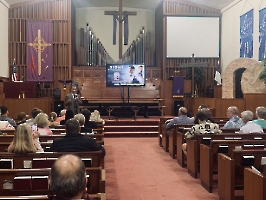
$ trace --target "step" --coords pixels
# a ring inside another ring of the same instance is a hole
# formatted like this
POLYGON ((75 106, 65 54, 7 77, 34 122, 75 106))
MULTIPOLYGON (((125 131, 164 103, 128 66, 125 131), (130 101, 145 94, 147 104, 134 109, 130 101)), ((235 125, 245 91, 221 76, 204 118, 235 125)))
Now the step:
POLYGON ((139 126, 141 125, 145 126, 143 125, 156 125, 158 126, 159 121, 124 121, 120 120, 122 121, 106 121, 105 126, 118 126, 123 125, 121 126, 128 125, 126 126, 135 125, 133 126, 137 125, 139 126))
POLYGON ((132 137, 158 137, 158 131, 149 131, 151 132, 143 131, 133 131, 127 132, 122 131, 118 132, 106 132, 104 133, 104 137, 132 137))
POLYGON ((137 131, 139 132, 143 132, 158 131, 158 126, 105 126, 104 129, 105 132, 133 132, 131 131, 135 132, 137 131))

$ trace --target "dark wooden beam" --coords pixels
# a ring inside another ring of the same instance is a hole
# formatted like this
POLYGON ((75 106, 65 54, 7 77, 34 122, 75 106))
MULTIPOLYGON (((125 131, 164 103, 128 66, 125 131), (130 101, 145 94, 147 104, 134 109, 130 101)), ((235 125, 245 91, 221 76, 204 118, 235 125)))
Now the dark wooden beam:
MULTIPOLYGON (((112 14, 116 11, 104 11, 104 14, 107 15, 114 15, 112 14)), ((128 15, 131 15, 136 16, 137 14, 137 12, 128 11, 128 13, 127 11, 128 15)), ((126 11, 123 11, 123 15, 124 13, 126 11)))

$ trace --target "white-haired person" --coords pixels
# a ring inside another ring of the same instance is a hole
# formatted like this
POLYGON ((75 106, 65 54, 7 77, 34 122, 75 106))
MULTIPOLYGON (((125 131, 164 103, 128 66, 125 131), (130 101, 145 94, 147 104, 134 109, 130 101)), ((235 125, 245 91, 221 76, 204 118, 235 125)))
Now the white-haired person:
POLYGON ((238 117, 238 112, 239 112, 237 107, 233 106, 230 106, 227 110, 227 116, 229 119, 223 127, 224 128, 228 129, 233 128, 240 128, 244 125, 245 125, 240 117, 238 117))
POLYGON ((55 122, 59 122, 59 124, 61 120, 65 120, 66 109, 62 109, 64 110, 61 110, 60 115, 60 117, 57 117, 55 121, 55 122))
POLYGON ((253 122, 261 126, 263 128, 261 129, 266 129, 266 119, 265 121, 266 117, 266 108, 264 107, 258 107, 257 106, 256 111, 257 120, 253 120, 253 122))
POLYGON ((80 125, 80 129, 81 127, 80 132, 81 133, 92 133, 92 129, 90 128, 88 128, 84 126, 85 124, 85 116, 83 114, 79 113, 80 114, 76 114, 74 117, 74 119, 78 120, 78 121, 80 125))
POLYGON ((239 133, 263 133, 263 130, 261 126, 257 124, 252 121, 253 117, 253 112, 248 110, 241 112, 241 117, 244 124, 245 122, 245 125, 241 127, 239 133))

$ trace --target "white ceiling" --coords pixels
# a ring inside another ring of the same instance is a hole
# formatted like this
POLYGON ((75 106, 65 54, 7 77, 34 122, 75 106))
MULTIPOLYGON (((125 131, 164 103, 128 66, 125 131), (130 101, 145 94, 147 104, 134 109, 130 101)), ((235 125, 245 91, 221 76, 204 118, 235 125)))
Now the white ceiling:
MULTIPOLYGON (((119 1, 120 0, 73 0, 75 5, 77 8, 86 7, 118 7, 119 1)), ((161 0, 123 0, 123 6, 126 7, 138 8, 151 9, 155 9, 161 0)), ((192 2, 209 6, 214 8, 221 9, 228 5, 229 4, 235 0, 187 0, 191 2, 192 2)), ((25 2, 28 0, 4 0, 10 5, 14 4, 16 3, 25 2)))

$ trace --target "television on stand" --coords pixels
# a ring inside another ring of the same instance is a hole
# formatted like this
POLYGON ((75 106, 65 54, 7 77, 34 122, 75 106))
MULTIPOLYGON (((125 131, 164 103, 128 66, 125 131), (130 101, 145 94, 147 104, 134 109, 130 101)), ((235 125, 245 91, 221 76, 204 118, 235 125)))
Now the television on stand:
POLYGON ((145 79, 146 81, 145 74, 145 65, 139 64, 107 64, 106 67, 106 87, 119 87, 124 86, 129 87, 133 86, 134 88, 135 86, 140 87, 145 86, 145 79))

